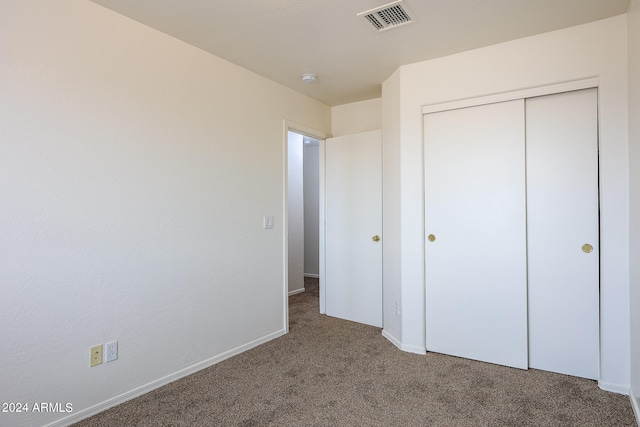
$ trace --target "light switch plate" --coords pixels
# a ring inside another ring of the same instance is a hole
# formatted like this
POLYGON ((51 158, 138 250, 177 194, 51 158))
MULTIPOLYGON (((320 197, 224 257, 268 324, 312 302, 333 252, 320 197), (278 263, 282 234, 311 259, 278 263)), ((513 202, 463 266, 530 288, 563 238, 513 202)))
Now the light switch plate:
POLYGON ((273 229, 274 221, 274 217, 272 216, 264 216, 263 221, 264 229, 273 229))

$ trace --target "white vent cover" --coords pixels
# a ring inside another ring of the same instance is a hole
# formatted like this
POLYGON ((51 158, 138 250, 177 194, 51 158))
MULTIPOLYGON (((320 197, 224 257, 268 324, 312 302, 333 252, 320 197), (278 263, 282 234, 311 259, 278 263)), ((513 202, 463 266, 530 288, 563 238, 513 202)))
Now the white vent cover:
POLYGON ((398 0, 391 3, 363 12, 357 14, 357 16, 362 17, 370 28, 377 33, 378 33, 417 21, 415 15, 407 6, 403 0, 398 0))

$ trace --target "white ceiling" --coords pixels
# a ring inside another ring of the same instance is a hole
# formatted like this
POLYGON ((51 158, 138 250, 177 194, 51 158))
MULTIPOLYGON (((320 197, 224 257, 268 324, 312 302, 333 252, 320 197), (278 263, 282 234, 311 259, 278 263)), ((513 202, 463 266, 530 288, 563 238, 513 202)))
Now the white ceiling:
POLYGON ((626 13, 630 0, 403 0, 417 17, 418 22, 377 34, 356 14, 389 3, 393 0, 91 0, 115 11, 332 106, 379 97, 381 93, 381 83, 401 65, 412 63, 597 20, 626 13), (302 83, 299 76, 304 73, 318 74, 318 83, 311 85, 302 83))

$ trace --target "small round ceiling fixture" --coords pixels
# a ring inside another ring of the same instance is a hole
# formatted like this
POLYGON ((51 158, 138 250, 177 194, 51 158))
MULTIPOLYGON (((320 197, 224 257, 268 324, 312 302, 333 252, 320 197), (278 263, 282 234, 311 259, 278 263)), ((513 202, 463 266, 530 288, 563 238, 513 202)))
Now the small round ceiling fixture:
POLYGON ((316 82, 317 81, 317 77, 315 74, 309 73, 304 73, 306 74, 302 74, 301 77, 302 82, 308 84, 312 84, 316 82))

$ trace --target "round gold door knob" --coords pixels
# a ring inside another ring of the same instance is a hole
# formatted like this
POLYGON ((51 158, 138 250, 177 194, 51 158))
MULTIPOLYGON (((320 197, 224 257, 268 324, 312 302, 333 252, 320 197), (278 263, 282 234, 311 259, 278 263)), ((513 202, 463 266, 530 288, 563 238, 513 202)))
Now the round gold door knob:
POLYGON ((381 239, 382 238, 378 235, 374 235, 372 238, 373 241, 375 242, 379 242, 381 239))
POLYGON ((585 253, 591 253, 593 250, 593 246, 589 244, 584 244, 582 247, 582 251, 585 253))
POLYGON ((428 237, 427 237, 430 242, 434 242, 436 239, 435 235, 431 234, 429 234, 428 237))

